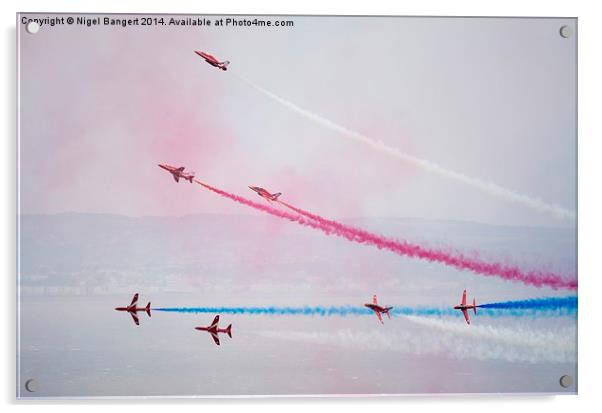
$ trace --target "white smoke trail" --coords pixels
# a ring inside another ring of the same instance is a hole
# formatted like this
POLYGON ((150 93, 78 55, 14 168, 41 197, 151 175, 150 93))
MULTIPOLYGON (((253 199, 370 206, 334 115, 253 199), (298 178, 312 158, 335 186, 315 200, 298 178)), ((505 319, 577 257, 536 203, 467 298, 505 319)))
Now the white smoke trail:
POLYGON ((342 330, 323 332, 291 331, 271 331, 257 332, 262 336, 273 339, 324 345, 332 345, 362 351, 388 351, 416 355, 443 355, 460 359, 497 360, 534 363, 543 362, 574 362, 576 357, 573 335, 563 332, 546 331, 539 333, 531 331, 517 331, 506 329, 487 328, 475 329, 476 333, 469 327, 454 323, 431 319, 419 320, 420 316, 411 321, 440 330, 435 332, 431 329, 414 331, 415 330, 362 332, 355 330, 342 330))
POLYGON ((521 194, 491 182, 487 182, 458 172, 447 169, 431 161, 415 157, 390 146, 379 140, 372 139, 364 135, 344 127, 309 111, 245 79, 239 75, 233 73, 234 76, 261 93, 297 113, 320 125, 339 133, 349 138, 392 156, 419 167, 425 170, 457 181, 497 197, 526 206, 538 212, 549 213, 558 218, 567 219, 575 219, 575 212, 557 205, 549 204, 540 199, 521 194))
POLYGON ((455 322, 427 317, 405 316, 405 319, 414 323, 456 336, 461 336, 469 338, 471 343, 475 340, 488 340, 512 347, 521 347, 529 350, 530 354, 553 361, 574 361, 576 354, 576 333, 574 329, 569 327, 552 330, 538 330, 522 328, 508 328, 488 326, 468 326, 461 322, 455 322))

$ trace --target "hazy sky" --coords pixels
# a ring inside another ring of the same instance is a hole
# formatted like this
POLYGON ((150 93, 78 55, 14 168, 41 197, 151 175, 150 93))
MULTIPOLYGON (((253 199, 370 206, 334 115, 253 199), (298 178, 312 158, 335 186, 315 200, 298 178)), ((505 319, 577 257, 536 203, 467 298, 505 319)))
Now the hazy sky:
MULTIPOLYGON (((519 225, 571 226, 575 223, 544 214, 416 167, 349 139, 296 113, 250 85, 261 87, 317 115, 411 155, 575 212, 576 208, 575 64, 576 36, 566 39, 559 35, 560 26, 577 24, 569 19, 326 18, 293 17, 294 27, 280 28, 45 26, 34 36, 20 29, 20 197, 22 213, 93 212, 138 216, 210 213, 249 214, 257 213, 187 182, 176 183, 157 163, 185 166, 211 185, 261 201, 246 186, 257 185, 282 193, 285 201, 330 217, 367 217, 351 221, 370 230, 429 246, 454 249, 530 270, 549 269, 571 277, 575 275, 575 238, 572 229, 507 228, 463 223, 381 219, 374 217, 412 217, 519 225), (200 49, 232 62, 227 73, 210 67, 192 51, 200 49)), ((448 306, 457 302, 464 287, 481 303, 569 293, 524 285, 388 253, 276 220, 208 216, 166 220, 95 216, 63 215, 54 217, 29 217, 21 220, 20 259, 24 286, 51 296, 52 288, 72 287, 121 295, 85 298, 85 312, 64 310, 81 307, 82 298, 24 296, 20 324, 20 378, 37 377, 41 395, 201 394, 232 393, 236 394, 559 391, 558 376, 575 373, 574 318, 500 320, 476 315, 470 331, 461 319, 420 321, 396 318, 381 326, 374 317, 338 319, 224 316, 223 321, 234 324, 234 338, 225 340, 219 354, 210 338, 193 330, 208 317, 154 313, 135 329, 127 315, 112 311, 136 289, 155 306, 361 304, 377 292, 383 304, 448 306), (550 350, 551 330, 569 343, 559 355, 550 350), (121 336, 121 347, 104 345, 116 335, 121 336), (186 288, 190 294, 180 298, 168 292, 186 288)))
POLYGON ((572 19, 331 18, 294 17, 293 28, 145 27, 98 27, 67 26, 43 27, 37 35, 29 35, 20 27, 21 213, 51 213, 69 211, 113 213, 133 215, 177 215, 208 212, 253 213, 187 183, 176 184, 156 163, 167 163, 195 170, 199 178, 226 190, 254 197, 247 185, 258 185, 284 193, 283 199, 331 217, 382 216, 472 220, 496 224, 563 225, 573 224, 492 196, 425 171, 348 140, 277 104, 236 77, 240 76, 319 115, 413 155, 452 169, 576 211, 575 61, 576 36, 566 39, 559 36, 559 26, 576 24, 572 19), (201 49, 232 62, 228 73, 210 67, 192 52, 201 49))

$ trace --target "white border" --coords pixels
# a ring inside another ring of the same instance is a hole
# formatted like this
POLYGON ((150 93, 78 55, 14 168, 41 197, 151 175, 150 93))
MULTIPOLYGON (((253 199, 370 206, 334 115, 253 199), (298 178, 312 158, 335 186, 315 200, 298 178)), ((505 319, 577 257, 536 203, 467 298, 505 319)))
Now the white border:
POLYGON ((47 411, 60 411, 83 408, 93 410, 111 408, 120 411, 131 410, 134 403, 151 412, 164 410, 165 405, 175 404, 177 409, 196 409, 206 407, 228 411, 242 407, 251 411, 303 411, 307 409, 330 410, 339 406, 352 413, 367 410, 388 411, 419 408, 424 411, 466 411, 505 412, 510 409, 545 409, 550 412, 577 409, 581 411, 594 410, 602 405, 601 394, 597 387, 602 346, 600 340, 600 308, 595 305, 602 275, 596 235, 602 229, 599 216, 602 207, 600 159, 602 134, 599 125, 602 92, 600 85, 602 39, 599 8, 596 1, 516 0, 494 1, 460 0, 406 0, 402 2, 366 1, 341 1, 307 0, 303 1, 245 0, 212 2, 177 0, 168 1, 148 0, 89 0, 85 3, 72 0, 32 0, 12 1, 2 1, 3 65, 4 98, 2 102, 2 124, 5 128, 2 189, 4 193, 3 212, 2 262, 6 264, 4 276, 4 327, 2 331, 5 346, 2 381, 3 399, 11 410, 16 403, 26 410, 42 404, 47 411), (306 14, 327 14, 507 16, 579 17, 579 283, 579 396, 432 396, 302 399, 207 399, 165 400, 65 401, 15 402, 15 233, 16 153, 15 56, 15 15, 16 11, 167 13, 306 14))

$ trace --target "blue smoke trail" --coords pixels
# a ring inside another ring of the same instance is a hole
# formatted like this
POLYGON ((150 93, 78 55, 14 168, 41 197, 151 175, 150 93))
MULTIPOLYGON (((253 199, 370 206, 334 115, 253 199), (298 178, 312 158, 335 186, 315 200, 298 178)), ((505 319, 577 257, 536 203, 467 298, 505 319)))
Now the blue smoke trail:
MULTIPOLYGON (((366 307, 348 306, 329 306, 279 307, 269 306, 267 307, 190 307, 168 308, 157 308, 152 310, 157 311, 175 312, 186 313, 214 313, 235 314, 258 315, 294 315, 317 316, 347 316, 370 315, 374 312, 366 307)), ((391 315, 441 316, 446 315, 455 315, 456 311, 452 309, 432 308, 420 308, 398 307, 391 310, 391 315)))
MULTIPOLYGON (((155 308, 154 311, 159 311, 185 313, 208 313, 254 315, 281 315, 328 316, 351 316, 372 315, 373 311, 365 307, 351 306, 324 306, 280 307, 273 306, 255 307, 189 307, 155 308)), ((538 317, 575 316, 577 308, 577 297, 564 297, 562 298, 546 298, 486 304, 479 306, 478 314, 490 317, 501 317, 505 316, 518 317, 538 317)), ((452 308, 422 307, 394 307, 391 311, 391 315, 406 316, 410 315, 419 316, 433 316, 437 317, 448 316, 462 316, 461 312, 452 308)))
POLYGON ((568 296, 566 297, 558 297, 532 298, 527 300, 505 301, 497 303, 484 304, 477 306, 485 310, 485 314, 492 310, 496 311, 500 314, 506 314, 514 317, 517 313, 525 315, 530 315, 534 316, 541 314, 563 316, 574 316, 577 312, 577 296, 568 296))
POLYGON ((562 308, 572 308, 576 309, 578 300, 576 296, 568 296, 566 297, 557 297, 537 298, 524 300, 500 302, 496 303, 484 304, 477 306, 483 308, 492 308, 515 309, 529 309, 533 308, 555 310, 562 308))
POLYGON ((364 315, 371 314, 372 311, 364 307, 342 306, 332 306, 328 307, 322 306, 309 307, 311 306, 297 307, 283 307, 267 306, 265 307, 189 307, 167 308, 158 308, 152 310, 160 311, 190 313, 213 313, 236 314, 259 315, 307 315, 330 316, 336 315, 340 316, 355 315, 364 315))

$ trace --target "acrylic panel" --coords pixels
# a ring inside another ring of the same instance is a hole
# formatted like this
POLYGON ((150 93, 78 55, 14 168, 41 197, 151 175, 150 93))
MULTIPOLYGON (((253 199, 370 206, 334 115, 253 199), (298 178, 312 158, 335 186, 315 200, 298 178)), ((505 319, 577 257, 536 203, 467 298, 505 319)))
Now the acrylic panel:
POLYGON ((18 103, 18 203, 17 394, 19 398, 265 396, 491 393, 575 394, 577 390, 577 18, 518 18, 53 14, 21 13, 17 15, 18 103))

